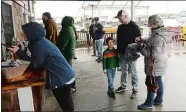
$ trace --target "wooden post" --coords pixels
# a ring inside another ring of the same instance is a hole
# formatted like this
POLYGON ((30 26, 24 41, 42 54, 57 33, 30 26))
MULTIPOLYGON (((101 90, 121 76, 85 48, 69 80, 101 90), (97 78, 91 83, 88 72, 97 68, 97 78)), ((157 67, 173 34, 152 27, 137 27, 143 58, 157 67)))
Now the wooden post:
POLYGON ((91 43, 90 39, 91 41, 90 36, 88 33, 87 34, 86 33, 87 43, 90 48, 91 44, 91 43))
POLYGON ((113 33, 111 33, 111 37, 113 38, 113 33))
POLYGON ((43 106, 44 100, 44 86, 33 86, 32 88, 33 98, 34 104, 34 108, 35 112, 40 112, 44 110, 43 108, 44 104, 43 106))
POLYGON ((14 90, 10 91, 6 91, 1 93, 2 100, 1 109, 2 112, 12 112, 10 111, 15 112, 19 112, 20 110, 18 98, 18 94, 17 90, 14 90))

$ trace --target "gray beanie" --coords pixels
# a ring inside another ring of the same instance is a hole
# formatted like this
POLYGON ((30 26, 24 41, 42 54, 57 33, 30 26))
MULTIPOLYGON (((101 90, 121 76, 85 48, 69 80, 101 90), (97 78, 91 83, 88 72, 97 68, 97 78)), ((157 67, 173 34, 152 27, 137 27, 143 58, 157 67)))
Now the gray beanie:
POLYGON ((161 17, 159 16, 161 15, 155 14, 151 16, 150 16, 148 20, 148 26, 150 26, 152 24, 159 25, 157 26, 162 26, 163 25, 163 21, 161 17))

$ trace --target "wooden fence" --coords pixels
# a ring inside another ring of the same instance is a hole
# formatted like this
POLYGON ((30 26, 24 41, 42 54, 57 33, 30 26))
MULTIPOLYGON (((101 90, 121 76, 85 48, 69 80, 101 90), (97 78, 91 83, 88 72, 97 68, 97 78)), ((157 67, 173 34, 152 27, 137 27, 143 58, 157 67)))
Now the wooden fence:
MULTIPOLYGON (((76 47, 85 47, 91 45, 93 40, 92 39, 90 36, 91 35, 87 32, 89 31, 77 31, 78 37, 79 37, 76 44, 76 47)), ((116 43, 116 33, 105 33, 104 38, 104 44, 106 44, 105 41, 108 37, 112 37, 113 38, 115 43, 116 43)))
MULTIPOLYGON (((90 36, 89 32, 87 31, 77 31, 78 37, 79 37, 77 41, 76 47, 86 47, 92 45, 93 40, 92 39, 90 36)), ((112 37, 114 40, 114 44, 116 44, 116 39, 117 37, 115 32, 111 33, 107 33, 107 31, 104 36, 104 45, 106 45, 105 41, 108 37, 112 37)), ((179 41, 183 41, 183 44, 182 44, 184 47, 184 43, 186 40, 186 34, 182 35, 184 36, 180 36, 183 38, 179 38, 179 41)), ((174 42, 174 37, 176 37, 176 35, 173 36, 173 40, 174 42)))

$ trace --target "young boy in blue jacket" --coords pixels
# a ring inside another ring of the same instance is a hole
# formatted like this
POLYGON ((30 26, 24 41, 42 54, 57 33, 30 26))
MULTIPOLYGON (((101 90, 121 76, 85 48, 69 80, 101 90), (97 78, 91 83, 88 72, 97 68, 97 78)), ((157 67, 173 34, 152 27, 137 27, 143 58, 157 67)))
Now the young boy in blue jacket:
POLYGON ((46 34, 46 32, 44 28, 39 24, 35 22, 31 22, 22 26, 22 29, 24 33, 24 38, 28 40, 29 44, 28 47, 31 52, 31 57, 29 56, 18 47, 16 46, 12 46, 12 48, 9 48, 10 51, 18 55, 19 58, 23 60, 30 61, 31 61, 31 66, 34 68, 40 68, 45 67, 46 69, 46 86, 45 84, 46 89, 48 89, 52 90, 53 94, 60 106, 64 112, 73 112, 74 110, 73 102, 71 94, 71 84, 74 82, 75 78, 75 72, 65 59, 57 47, 48 40, 45 38, 46 34))

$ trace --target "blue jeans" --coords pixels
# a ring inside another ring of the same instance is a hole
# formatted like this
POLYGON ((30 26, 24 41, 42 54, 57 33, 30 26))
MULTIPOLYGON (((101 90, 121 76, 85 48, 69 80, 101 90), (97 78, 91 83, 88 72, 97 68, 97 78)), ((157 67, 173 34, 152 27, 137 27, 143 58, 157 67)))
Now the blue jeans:
POLYGON ((147 98, 144 104, 148 106, 153 106, 154 102, 161 103, 163 102, 163 97, 164 89, 163 85, 162 76, 157 76, 157 79, 159 88, 157 92, 157 95, 154 100, 154 97, 155 93, 154 93, 149 89, 147 87, 147 98))
POLYGON ((108 83, 108 90, 110 91, 114 91, 114 83, 113 85, 114 81, 116 70, 115 68, 112 69, 106 69, 107 73, 108 83))
POLYGON ((103 50, 103 41, 104 43, 103 39, 98 39, 100 40, 96 40, 96 47, 98 55, 98 59, 102 60, 103 50))
POLYGON ((123 88, 127 88, 128 76, 128 70, 130 70, 132 78, 131 76, 131 78, 132 82, 131 80, 132 83, 133 91, 136 91, 137 93, 138 89, 138 76, 136 68, 136 61, 128 60, 126 60, 125 56, 122 54, 119 55, 120 59, 120 64, 122 73, 121 78, 121 87, 123 88))

